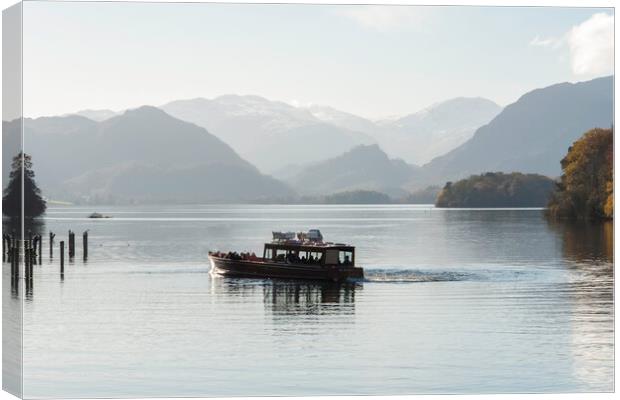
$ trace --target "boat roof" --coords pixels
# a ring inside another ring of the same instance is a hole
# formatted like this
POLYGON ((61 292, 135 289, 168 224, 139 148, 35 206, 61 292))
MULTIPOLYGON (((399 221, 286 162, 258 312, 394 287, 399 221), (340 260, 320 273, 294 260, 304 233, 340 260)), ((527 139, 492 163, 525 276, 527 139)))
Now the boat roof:
POLYGON ((291 250, 314 251, 324 251, 328 249, 334 249, 342 251, 354 251, 355 247, 350 245, 341 243, 325 242, 310 241, 289 240, 285 241, 273 241, 265 244, 265 248, 291 250))

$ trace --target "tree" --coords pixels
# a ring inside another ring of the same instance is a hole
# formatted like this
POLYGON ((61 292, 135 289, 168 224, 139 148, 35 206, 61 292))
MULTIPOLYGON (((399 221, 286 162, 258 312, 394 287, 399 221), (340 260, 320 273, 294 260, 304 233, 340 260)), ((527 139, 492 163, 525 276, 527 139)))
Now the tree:
POLYGON ((546 205, 555 182, 547 177, 536 174, 524 174, 516 172, 507 174, 500 172, 487 172, 479 175, 474 175, 456 182, 447 182, 438 195, 435 203, 436 207, 442 207, 446 208, 455 207, 541 207, 546 205))
POLYGON ((29 155, 21 152, 13 158, 11 167, 12 169, 9 175, 9 182, 7 186, 4 190, 3 203, 3 214, 12 218, 19 218, 21 214, 22 198, 22 171, 24 171, 23 178, 23 192, 24 218, 32 218, 42 215, 46 209, 46 203, 41 195, 41 191, 36 184, 34 180, 35 175, 32 169, 32 161, 29 155))
POLYGON ((563 174, 549 203, 549 215, 556 217, 583 219, 604 219, 613 217, 613 129, 604 129, 596 128, 587 132, 570 147, 567 154, 561 162, 563 174))

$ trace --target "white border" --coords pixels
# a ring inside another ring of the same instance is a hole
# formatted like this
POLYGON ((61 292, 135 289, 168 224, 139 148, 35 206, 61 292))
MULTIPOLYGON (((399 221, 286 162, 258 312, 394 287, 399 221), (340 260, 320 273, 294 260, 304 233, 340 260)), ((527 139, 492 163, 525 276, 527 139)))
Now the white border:
MULTIPOLYGON (((334 1, 322 0, 302 1, 298 0, 278 1, 244 0, 243 3, 281 3, 304 4, 308 3, 321 4, 374 4, 387 5, 391 4, 412 5, 452 5, 503 6, 552 6, 575 7, 610 7, 615 8, 615 2, 610 0, 505 0, 500 2, 491 0, 450 0, 446 1, 432 0, 377 0, 373 1, 363 0, 338 0, 334 1)), ((375 400, 438 400, 442 399, 461 400, 486 399, 493 400, 539 399, 554 400, 577 400, 586 399, 599 400, 616 398, 616 394, 602 393, 585 393, 581 394, 517 394, 475 395, 426 395, 392 396, 314 396, 309 398, 317 400, 352 400, 356 399, 375 400)), ((16 0, 0 0, 0 8, 4 9, 16 3, 16 0)), ((181 3, 189 1, 171 0, 133 0, 137 2, 176 2, 181 3)), ((237 397, 234 399, 245 400, 260 400, 271 399, 270 397, 237 397)), ((15 397, 3 391, 0 391, 0 400, 16 399, 15 397)), ((617 142, 614 142, 614 163, 619 166, 618 159, 617 142)), ((300 397, 274 397, 273 399, 282 400, 302 399, 300 397)), ((221 1, 206 1, 204 2, 237 3, 241 1, 219 0, 221 1)), ((614 346, 614 360, 618 359, 618 347, 614 346)), ((614 302, 616 297, 618 288, 614 280, 614 302)), ((618 183, 615 179, 614 192, 618 194, 618 183)), ((618 369, 615 367, 615 382, 618 382, 618 369)), ((614 237, 614 251, 617 247, 618 238, 614 237)), ((617 121, 617 108, 614 108, 614 121, 617 121)), ((618 43, 618 31, 615 31, 615 43, 618 43)), ((618 81, 614 80, 615 90, 617 93, 618 81)), ((158 398, 158 400, 171 400, 177 398, 158 398)), ((202 399, 218 400, 223 398, 197 398, 202 399)), ((614 65, 617 65, 618 57, 616 52, 614 65)), ((616 220, 614 220, 614 233, 616 230, 616 220)), ((615 338, 616 327, 614 323, 614 336, 615 338)), ((80 0, 84 1, 100 1, 98 0, 80 0)), ((2 64, 1 53, 0 54, 0 65, 2 64)), ((121 2, 121 0, 105 0, 121 2)), ((617 321, 616 314, 613 321, 617 321)))

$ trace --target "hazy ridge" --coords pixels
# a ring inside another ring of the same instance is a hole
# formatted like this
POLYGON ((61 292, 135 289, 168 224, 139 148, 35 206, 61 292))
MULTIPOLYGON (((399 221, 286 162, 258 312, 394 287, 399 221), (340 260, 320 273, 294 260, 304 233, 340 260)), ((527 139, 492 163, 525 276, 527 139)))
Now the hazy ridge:
MULTIPOLYGON (((222 96, 213 100, 199 99, 175 101, 159 108, 146 106, 118 113, 107 110, 88 110, 80 113, 102 120, 98 121, 79 115, 24 119, 25 149, 33 158, 37 180, 48 197, 74 201, 108 202, 112 201, 155 202, 267 201, 298 196, 321 196, 350 191, 375 191, 388 194, 394 198, 406 198, 408 193, 433 185, 442 187, 448 181, 488 172, 510 172, 536 173, 556 178, 560 173, 560 161, 568 148, 582 133, 594 127, 610 127, 613 122, 613 76, 578 83, 563 83, 531 91, 503 109, 491 101, 479 98, 459 98, 444 102, 401 118, 375 122, 325 106, 296 107, 257 96, 222 96), (469 139, 420 167, 409 161, 420 154, 463 139, 464 135, 472 135, 469 139), (394 156, 394 152, 418 155, 407 157, 394 156), (470 133, 474 123, 482 123, 491 119, 470 133), (278 179, 265 174, 272 171, 278 179)), ((3 172, 6 177, 12 156, 8 151, 16 146, 3 146, 3 172)), ((9 133, 19 128, 18 121, 4 122, 5 138, 15 137, 9 133)))

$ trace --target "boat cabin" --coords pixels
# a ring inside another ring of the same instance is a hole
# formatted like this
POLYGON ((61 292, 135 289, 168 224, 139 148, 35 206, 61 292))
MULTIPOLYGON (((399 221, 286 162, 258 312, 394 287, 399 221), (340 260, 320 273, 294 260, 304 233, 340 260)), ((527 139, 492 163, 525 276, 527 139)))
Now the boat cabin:
POLYGON ((354 267, 355 263, 355 247, 345 244, 326 242, 322 242, 322 236, 318 230, 311 230, 308 234, 297 234, 298 240, 294 239, 294 234, 290 233, 273 232, 274 240, 270 243, 265 243, 263 257, 265 261, 269 260, 277 262, 284 262, 294 264, 305 264, 326 266, 337 265, 354 267))

